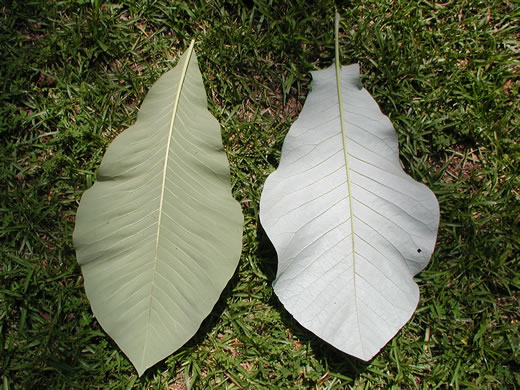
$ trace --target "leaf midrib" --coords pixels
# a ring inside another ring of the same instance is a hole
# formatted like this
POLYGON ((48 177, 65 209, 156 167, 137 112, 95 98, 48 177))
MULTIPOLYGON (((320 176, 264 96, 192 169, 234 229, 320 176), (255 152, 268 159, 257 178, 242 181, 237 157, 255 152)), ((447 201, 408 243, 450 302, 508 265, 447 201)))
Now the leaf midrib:
MULTIPOLYGON (((344 153, 345 167, 347 179, 347 187, 351 229, 352 251, 352 261, 353 285, 356 316, 359 338, 361 342, 361 329, 359 319, 356 276, 356 258, 354 226, 353 201, 348 153, 348 149, 346 137, 346 133, 343 109, 341 85, 341 66, 339 52, 339 30, 340 16, 338 12, 336 12, 335 17, 335 62, 336 80, 341 131, 342 135, 342 140, 344 153)), ((360 347, 364 350, 363 342, 360 347)))
POLYGON ((181 74, 171 116, 166 148, 161 187, 161 192, 158 211, 157 231, 156 235, 153 266, 152 281, 152 287, 150 293, 150 300, 145 333, 145 339, 143 345, 143 350, 141 360, 141 367, 144 371, 144 359, 148 341, 151 318, 153 296, 155 285, 156 271, 158 260, 158 253, 160 237, 162 212, 165 190, 166 178, 171 141, 181 94, 193 51, 195 41, 193 38, 186 53, 186 57, 181 74))

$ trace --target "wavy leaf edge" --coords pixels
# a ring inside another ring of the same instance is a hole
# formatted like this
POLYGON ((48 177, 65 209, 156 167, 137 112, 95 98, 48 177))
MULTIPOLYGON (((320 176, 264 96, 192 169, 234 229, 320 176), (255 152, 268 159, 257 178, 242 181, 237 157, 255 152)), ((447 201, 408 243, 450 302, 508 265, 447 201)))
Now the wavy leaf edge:
POLYGON ((207 99, 192 40, 189 47, 173 68, 161 76, 151 87, 142 104, 135 123, 116 137, 105 152, 95 184, 83 194, 77 214, 73 240, 84 277, 85 289, 95 316, 103 328, 129 358, 141 376, 146 370, 181 347, 194 335, 217 301, 222 291, 234 273, 240 257, 243 219, 240 204, 232 197, 229 164, 222 143, 220 125, 207 109, 207 99))
POLYGON ((339 14, 335 16, 335 64, 326 69, 313 72, 312 89, 298 118, 291 127, 283 144, 280 165, 266 180, 260 202, 260 220, 278 255, 278 270, 273 286, 280 301, 299 323, 338 349, 366 361, 371 360, 411 317, 419 301, 419 290, 412 277, 426 266, 434 249, 439 221, 439 205, 434 195, 424 184, 414 181, 400 166, 396 133, 391 123, 361 84, 358 64, 342 67, 339 60, 339 14), (342 143, 345 177, 337 174, 342 168, 330 169, 313 181, 309 178, 319 167, 341 159, 335 155, 319 161, 316 150, 341 152, 335 148, 342 143), (378 195, 376 187, 385 189, 392 197, 404 188, 409 189, 416 198, 403 193, 397 205, 384 204, 386 200, 378 195), (329 114, 332 99, 339 109, 336 117, 327 116, 328 122, 339 119, 339 127, 336 132, 328 131, 319 118, 329 114), (380 225, 369 226, 362 218, 378 212, 365 203, 368 198, 386 211, 381 212, 380 225), (379 231, 382 227, 397 230, 403 228, 399 224, 410 226, 407 237, 389 240, 379 231), (332 176, 341 176, 346 194, 343 198, 333 194, 340 187, 329 183, 332 176), (391 255, 394 268, 373 259, 383 254, 385 248, 397 253, 391 255), (348 215, 347 219, 331 217, 326 221, 330 210, 345 202, 342 212, 348 215), (400 207, 403 215, 407 213, 405 206, 411 207, 416 215, 396 216, 398 223, 391 222, 389 217, 400 207), (291 176, 290 168, 297 172, 299 165, 307 164, 312 155, 317 163, 291 176), (383 168, 370 165, 376 160, 374 150, 380 151, 386 157, 381 159, 383 168), (391 180, 378 177, 384 169, 399 184, 392 189, 391 180), (316 243, 334 235, 335 241, 327 247, 321 247, 316 243), (371 132, 362 127, 363 117, 377 129, 371 132), (320 197, 332 199, 333 204, 318 205, 320 197), (376 245, 371 243, 367 231, 371 228, 372 237, 379 235, 376 245), (370 168, 381 183, 370 183, 370 168), (331 98, 333 76, 336 82, 336 96, 331 98), (318 131, 328 134, 319 142, 318 131), (312 104, 324 107, 323 111, 313 109, 312 104), (305 191, 313 193, 302 201, 305 191), (369 104, 371 111, 362 106, 360 102, 369 104), (370 145, 362 145, 363 135, 370 145), (312 226, 318 226, 317 233, 312 231, 312 226), (369 279, 378 275, 376 283, 369 279), (395 313, 388 310, 388 306, 393 306, 395 313), (371 186, 363 189, 360 183, 371 186), (319 190, 327 185, 327 192, 319 190), (336 258, 329 253, 336 253, 336 258))

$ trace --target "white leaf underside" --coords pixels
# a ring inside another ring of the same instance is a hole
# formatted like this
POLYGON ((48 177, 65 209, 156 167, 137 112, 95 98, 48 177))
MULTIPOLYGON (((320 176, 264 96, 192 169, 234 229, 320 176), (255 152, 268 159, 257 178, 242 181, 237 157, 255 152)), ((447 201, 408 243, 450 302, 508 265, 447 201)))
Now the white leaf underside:
POLYGON ((292 126, 284 142, 280 164, 277 170, 267 178, 261 198, 260 215, 262 224, 278 253, 278 270, 274 286, 276 294, 287 309, 301 324, 338 349, 364 360, 370 360, 412 316, 418 302, 420 292, 412 277, 426 266, 434 249, 439 217, 438 203, 433 193, 425 186, 415 181, 402 170, 399 162, 397 138, 391 123, 360 83, 358 65, 341 66, 340 79, 342 108, 339 104, 335 66, 313 73, 312 89, 298 118, 292 126))
POLYGON ((162 76, 151 88, 142 105, 136 123, 117 137, 109 147, 100 166, 95 185, 84 193, 77 214, 74 243, 85 280, 85 287, 94 313, 101 325, 131 360, 140 375, 150 366, 172 353, 192 337, 211 310, 236 267, 241 251, 242 216, 239 204, 231 197, 228 161, 223 150, 219 124, 207 110, 206 96, 192 43, 176 67, 162 76))

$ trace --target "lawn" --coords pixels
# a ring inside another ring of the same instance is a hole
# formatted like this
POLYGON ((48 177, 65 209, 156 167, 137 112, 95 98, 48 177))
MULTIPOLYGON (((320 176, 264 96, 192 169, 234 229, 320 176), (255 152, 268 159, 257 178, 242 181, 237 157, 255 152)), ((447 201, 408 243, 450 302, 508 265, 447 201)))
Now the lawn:
POLYGON ((0 238, 0 383, 3 388, 68 389, 432 389, 437 388, 520 389, 520 48, 520 6, 516 1, 336 1, 341 18, 341 63, 360 62, 365 86, 392 121, 399 136, 401 161, 408 173, 434 190, 440 204, 441 219, 436 250, 428 267, 416 277, 422 295, 416 313, 391 342, 370 362, 363 362, 334 349, 298 324, 279 302, 270 287, 276 273, 276 254, 259 223, 258 206, 264 180, 277 167, 284 137, 300 111, 311 86, 310 71, 331 65, 334 55, 334 1, 322 1, 139 1, 103 2, 96 0, 16 0, 0 4, 0 238), (138 377, 132 365, 96 321, 89 306, 72 243, 75 215, 82 193, 93 184, 102 155, 113 138, 134 122, 140 103, 155 80, 174 65, 193 37, 206 89, 209 107, 222 126, 222 136, 231 167, 233 194, 240 203, 245 217, 242 255, 239 266, 214 309, 195 336, 179 350, 138 377))

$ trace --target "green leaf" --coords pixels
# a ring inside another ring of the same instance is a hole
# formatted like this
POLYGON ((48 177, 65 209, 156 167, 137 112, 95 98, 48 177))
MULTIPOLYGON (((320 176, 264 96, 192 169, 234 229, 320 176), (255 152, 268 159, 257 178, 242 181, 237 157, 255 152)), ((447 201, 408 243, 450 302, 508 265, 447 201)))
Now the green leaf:
POLYGON ((260 208, 261 222, 277 251, 279 264, 274 289, 280 300, 301 324, 340 350, 365 360, 371 359, 411 317, 418 303, 419 289, 412 277, 426 266, 434 249, 439 220, 439 206, 434 194, 424 185, 415 181, 402 170, 399 160, 397 137, 389 119, 382 114, 377 104, 361 85, 358 65, 340 66, 338 40, 336 34, 336 65, 313 73, 313 87, 297 120, 292 126, 284 142, 280 164, 277 170, 267 178, 261 197, 260 208))
POLYGON ((83 195, 77 214, 73 241, 85 280, 85 288, 94 313, 101 325, 130 359, 140 375, 148 368, 180 347, 194 335, 204 318, 209 314, 236 268, 240 256, 243 219, 239 203, 231 196, 229 165, 223 148, 219 124, 207 109, 207 99, 192 42, 176 67, 165 74, 152 86, 141 107, 136 123, 117 137, 107 150, 98 172, 96 184, 83 195))

